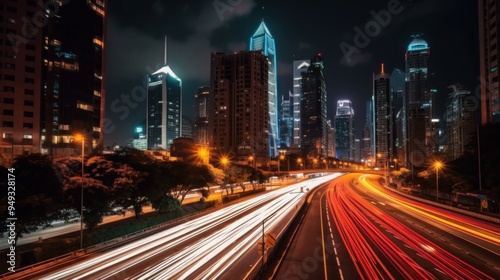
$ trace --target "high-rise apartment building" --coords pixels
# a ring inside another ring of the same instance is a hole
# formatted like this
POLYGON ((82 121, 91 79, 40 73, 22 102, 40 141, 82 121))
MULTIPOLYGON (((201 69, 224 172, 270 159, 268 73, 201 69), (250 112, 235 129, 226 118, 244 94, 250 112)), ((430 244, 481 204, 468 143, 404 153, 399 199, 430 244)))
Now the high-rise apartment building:
POLYGON ((500 3, 496 0, 478 0, 479 24, 479 30, 480 70, 481 105, 481 123, 483 124, 500 122, 500 104, 499 81, 499 59, 498 57, 499 53, 498 49, 500 46, 500 22, 498 18, 500 15, 500 3))
POLYGON ((229 154, 233 157, 239 157, 246 160, 251 154, 256 163, 268 162, 269 154, 268 129, 269 125, 268 100, 268 76, 270 64, 267 57, 260 51, 243 51, 228 55, 221 53, 212 53, 211 58, 210 86, 209 105, 215 110, 209 114, 209 137, 210 147, 222 154, 229 154))
POLYGON ((0 164, 10 164, 14 157, 25 152, 40 152, 41 108, 42 87, 43 43, 43 32, 39 29, 31 37, 24 36, 22 28, 23 24, 22 19, 27 18, 32 21, 34 13, 42 11, 35 1, 11 1, 0 4, 0 36, 0 130, 1 134, 0 159, 0 164))
POLYGON ((466 150, 466 147, 475 137, 476 128, 474 110, 475 105, 473 103, 471 98, 471 92, 462 88, 459 84, 449 86, 454 91, 448 94, 446 117, 447 141, 448 150, 447 151, 448 159, 453 160, 462 156, 466 150))
POLYGON ((202 87, 199 87, 197 92, 195 95, 195 129, 194 136, 195 144, 198 144, 206 146, 209 144, 208 131, 208 124, 209 110, 210 108, 209 103, 209 99, 210 89, 207 85, 202 87))
POLYGON ((302 73, 302 83, 301 116, 301 130, 302 136, 301 143, 301 147, 304 152, 310 156, 315 157, 327 157, 328 137, 327 114, 327 99, 326 84, 323 72, 324 66, 321 54, 318 54, 311 59, 307 72, 302 73))
POLYGON ((375 117, 375 145, 376 149, 374 152, 375 158, 377 162, 377 166, 384 167, 387 161, 392 159, 392 145, 393 141, 392 124, 393 126, 392 117, 392 101, 390 87, 390 74, 385 73, 383 63, 381 66, 381 72, 374 77, 373 85, 375 94, 374 98, 375 104, 374 103, 375 117))
POLYGON ((167 63, 166 50, 166 41, 165 43, 165 57, 164 66, 152 74, 148 75, 147 80, 148 84, 147 91, 147 114, 146 118, 147 142, 147 150, 169 150, 175 139, 182 136, 182 80, 175 74, 167 63))
POLYGON ((85 152, 90 152, 94 149, 102 150, 104 135, 103 127, 104 123, 105 93, 106 19, 107 1, 92 1, 76 0, 74 1, 49 1, 45 2, 27 1, 18 1, 2 2, 0 12, 2 22, 0 52, 0 62, 3 66, 0 70, 2 99, 0 103, 2 138, 0 152, 0 160, 11 161, 13 157, 24 152, 40 152, 55 155, 74 155, 81 144, 75 145, 75 134, 81 134, 84 138, 85 152), (32 29, 25 29, 29 25, 32 29))
POLYGON ((432 98, 428 83, 429 73, 429 61, 430 49, 426 41, 415 35, 408 47, 405 55, 406 59, 406 88, 405 92, 406 96, 406 138, 407 142, 406 149, 406 162, 411 166, 422 166, 427 164, 432 130, 431 119, 431 111, 432 113, 431 102, 432 98))
POLYGON ((268 132, 269 138, 269 157, 275 158, 278 154, 279 141, 278 118, 278 101, 277 78, 277 69, 276 50, 275 41, 268 29, 263 20, 262 21, 258 28, 250 39, 250 51, 260 51, 267 57, 269 62, 268 85, 268 98, 269 106, 268 104, 269 124, 268 132))
POLYGON ((337 100, 337 107, 335 119, 335 144, 336 158, 344 160, 354 160, 355 139, 354 112, 351 101, 349 100, 337 100))
POLYGON ((310 60, 294 60, 293 63, 293 148, 301 148, 301 121, 301 111, 302 85, 302 73, 306 72, 310 64, 310 60))

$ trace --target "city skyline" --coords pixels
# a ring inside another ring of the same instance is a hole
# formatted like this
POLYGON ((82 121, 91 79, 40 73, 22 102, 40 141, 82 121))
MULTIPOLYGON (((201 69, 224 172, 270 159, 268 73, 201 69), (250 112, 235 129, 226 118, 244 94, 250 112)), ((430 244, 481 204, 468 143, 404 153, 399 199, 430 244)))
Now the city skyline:
MULTIPOLYGON (((325 75, 328 98, 328 119, 333 120, 336 100, 347 98, 352 100, 356 116, 356 138, 361 138, 361 132, 364 125, 364 107, 372 93, 372 74, 378 71, 380 63, 384 63, 388 73, 397 68, 404 70, 404 53, 414 34, 420 34, 429 44, 432 50, 431 75, 431 86, 439 91, 438 106, 443 111, 450 84, 461 83, 465 89, 475 92, 479 82, 477 4, 466 1, 423 1, 381 1, 351 4, 347 3, 337 4, 337 10, 318 9, 312 18, 306 21, 284 15, 280 10, 284 6, 260 1, 246 1, 232 2, 233 6, 223 1, 190 4, 176 3, 165 5, 158 1, 150 1, 152 5, 142 5, 131 10, 125 2, 111 3, 109 7, 108 36, 108 94, 106 115, 108 122, 105 131, 105 145, 116 143, 126 145, 125 140, 132 137, 133 125, 141 121, 144 115, 138 111, 145 110, 145 101, 140 98, 145 76, 159 67, 162 61, 163 38, 166 34, 169 39, 169 62, 183 81, 184 112, 192 111, 197 88, 208 84, 210 53, 220 51, 228 53, 248 49, 248 37, 252 35, 263 17, 275 40, 278 56, 278 100, 293 89, 292 66, 294 60, 307 59, 316 53, 321 52, 325 62, 325 75), (356 44, 356 33, 373 23, 376 15, 385 16, 390 9, 393 13, 379 24, 380 30, 375 29, 365 45, 356 44), (346 56, 340 45, 356 47, 359 52, 346 56), (138 97, 128 104, 124 102, 123 95, 138 97), (461 67, 449 67, 457 64, 461 67)), ((306 3, 288 3, 286 8, 290 13, 304 11, 306 3)))

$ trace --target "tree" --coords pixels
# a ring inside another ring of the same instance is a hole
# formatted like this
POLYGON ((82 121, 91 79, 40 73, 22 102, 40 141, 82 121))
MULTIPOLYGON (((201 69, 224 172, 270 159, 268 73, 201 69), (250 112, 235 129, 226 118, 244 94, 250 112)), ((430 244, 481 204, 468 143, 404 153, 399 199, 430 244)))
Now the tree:
MULTIPOLYGON (((15 242, 25 234, 33 232, 41 228, 49 227, 54 221, 66 218, 64 210, 66 206, 63 202, 63 196, 62 185, 56 173, 55 167, 50 156, 37 153, 33 153, 16 157, 11 169, 6 172, 13 175, 15 179, 15 199, 13 217, 17 218, 15 225, 16 234, 15 238, 15 242)), ((1 193, 2 207, 0 210, 0 228, 3 233, 7 230, 7 218, 11 216, 7 210, 6 195, 5 191, 1 193)), ((1 172, 5 173, 7 169, 2 169, 1 172)), ((3 174, 3 178, 7 178, 7 174, 3 174)), ((8 189, 4 186, 4 190, 8 189)))
POLYGON ((83 178, 83 187, 82 184, 82 177, 73 177, 66 181, 65 187, 65 197, 72 207, 80 213, 81 209, 81 200, 82 186, 83 188, 83 201, 84 205, 83 218, 83 222, 90 232, 102 222, 104 216, 111 211, 112 189, 106 186, 99 180, 92 178, 83 178))
POLYGON ((149 203, 149 199, 144 192, 140 185, 148 175, 148 173, 137 171, 125 164, 118 164, 118 166, 112 170, 117 173, 118 177, 114 181, 113 187, 115 196, 115 204, 124 208, 125 209, 132 207, 137 220, 142 212, 142 208, 149 203))
POLYGON ((213 181, 215 177, 210 170, 206 165, 193 165, 182 162, 172 162, 170 166, 169 174, 173 180, 173 185, 170 191, 170 195, 175 198, 182 202, 187 194, 194 189, 200 188, 204 188, 208 183, 213 181))

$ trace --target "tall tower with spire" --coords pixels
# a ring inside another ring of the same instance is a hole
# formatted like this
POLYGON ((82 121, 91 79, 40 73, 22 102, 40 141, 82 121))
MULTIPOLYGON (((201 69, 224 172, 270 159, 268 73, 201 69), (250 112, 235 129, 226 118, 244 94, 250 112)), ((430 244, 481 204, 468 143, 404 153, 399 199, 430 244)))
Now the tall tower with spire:
POLYGON ((250 50, 253 51, 255 50, 260 51, 268 58, 269 65, 268 76, 268 101, 269 123, 269 129, 268 133, 269 137, 269 156, 273 158, 278 155, 279 140, 278 119, 278 110, 277 71, 276 54, 275 41, 263 20, 256 31, 250 39, 250 50))
POLYGON ((164 149, 165 150, 169 149, 174 139, 181 136, 182 124, 182 80, 175 74, 167 63, 167 39, 165 36, 164 63, 165 65, 152 74, 148 75, 147 102, 146 128, 147 138, 147 149, 150 150, 164 149))
POLYGON ((393 129, 392 128, 392 103, 390 91, 390 75, 384 72, 384 64, 381 64, 381 70, 379 74, 375 75, 373 87, 374 87, 375 115, 375 148, 374 155, 378 166, 382 168, 385 163, 392 158, 393 129))

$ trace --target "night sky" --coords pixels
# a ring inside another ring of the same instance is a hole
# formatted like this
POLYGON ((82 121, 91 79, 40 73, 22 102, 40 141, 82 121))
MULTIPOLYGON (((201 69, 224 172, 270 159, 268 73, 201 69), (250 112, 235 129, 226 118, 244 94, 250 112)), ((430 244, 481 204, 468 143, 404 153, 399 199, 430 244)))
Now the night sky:
POLYGON ((322 53, 328 96, 328 117, 333 121, 337 100, 347 98, 353 102, 356 118, 356 138, 360 138, 366 115, 365 107, 372 94, 372 74, 380 72, 380 64, 384 62, 386 72, 391 72, 395 67, 405 71, 404 54, 413 34, 422 34, 422 38, 428 42, 431 50, 431 87, 438 90, 438 108, 443 109, 451 84, 460 83, 464 88, 475 92, 479 83, 479 51, 477 2, 468 0, 412 0, 298 1, 229 0, 179 1, 149 0, 138 1, 123 0, 119 1, 109 1, 108 12, 106 117, 108 122, 105 132, 105 145, 125 145, 127 139, 132 138, 134 126, 145 120, 146 106, 144 77, 164 64, 164 39, 166 34, 168 43, 167 62, 183 83, 183 114, 194 120, 194 95, 198 87, 209 84, 210 54, 217 51, 229 53, 248 49, 249 41, 263 18, 276 42, 278 66, 278 89, 280 97, 292 89, 292 61, 300 59, 309 59, 318 53, 322 53), (388 9, 388 5, 395 11, 385 25, 374 31, 365 45, 360 45, 359 52, 346 59, 340 47, 342 42, 355 47, 355 27, 365 31, 366 24, 374 21, 373 13, 388 9))

